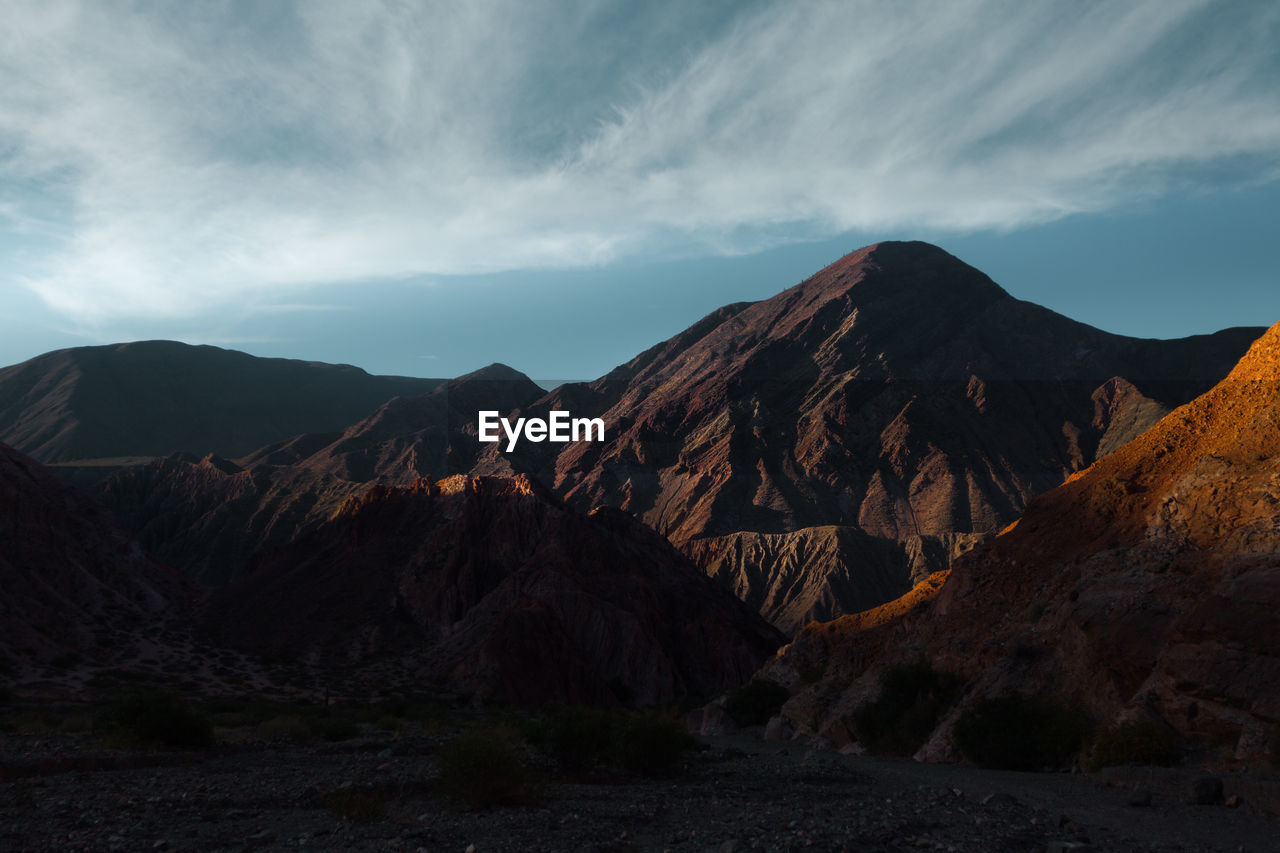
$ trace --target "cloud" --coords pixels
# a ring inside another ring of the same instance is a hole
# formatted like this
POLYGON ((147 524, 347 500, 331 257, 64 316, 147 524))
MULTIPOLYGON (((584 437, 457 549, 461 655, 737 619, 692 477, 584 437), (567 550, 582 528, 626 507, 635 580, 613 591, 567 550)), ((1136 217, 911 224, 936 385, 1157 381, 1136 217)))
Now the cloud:
POLYGON ((25 286, 77 323, 191 316, 232 306, 293 304, 290 294, 321 284, 536 268, 576 267, 684 252, 747 252, 788 240, 897 228, 1008 229, 1157 196, 1173 185, 1276 178, 1280 147, 1280 7, 1267 3, 1210 4, 1193 0, 1074 4, 989 2, 640 4, 626 13, 591 3, 228 3, 141 10, 129 3, 9 2, 0 42, 0 231, 42 235, 4 286, 25 286))

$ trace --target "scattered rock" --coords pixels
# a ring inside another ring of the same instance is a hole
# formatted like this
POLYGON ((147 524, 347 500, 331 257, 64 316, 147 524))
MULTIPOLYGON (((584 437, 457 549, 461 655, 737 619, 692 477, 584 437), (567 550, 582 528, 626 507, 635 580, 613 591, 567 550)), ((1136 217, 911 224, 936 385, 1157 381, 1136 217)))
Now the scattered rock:
POLYGON ((1152 792, 1149 788, 1141 788, 1135 788, 1130 794, 1126 804, 1135 807, 1147 807, 1151 806, 1153 797, 1152 792))
POLYGON ((1192 781, 1190 803, 1197 805, 1218 805, 1224 802, 1223 784, 1221 779, 1213 776, 1206 775, 1197 777, 1192 781))
POLYGON ((779 715, 771 718, 766 725, 764 733, 764 740, 769 741, 784 741, 792 739, 794 735, 794 730, 787 718, 779 715))

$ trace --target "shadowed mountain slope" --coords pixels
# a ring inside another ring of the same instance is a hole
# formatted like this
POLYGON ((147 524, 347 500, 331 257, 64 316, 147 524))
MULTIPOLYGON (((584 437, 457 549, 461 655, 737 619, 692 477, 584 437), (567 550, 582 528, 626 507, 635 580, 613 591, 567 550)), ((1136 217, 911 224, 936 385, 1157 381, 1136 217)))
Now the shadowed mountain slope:
POLYGON ((374 376, 352 366, 258 357, 210 346, 194 346, 166 340, 58 350, 0 370, 0 439, 45 463, 87 459, 167 455, 178 451, 234 457, 300 433, 342 429, 395 396, 422 394, 438 386, 442 380, 374 376))
MULTIPOLYGON (((974 697, 1012 690, 1054 694, 1082 703, 1099 719, 1138 715, 1164 721, 1186 739, 1231 746, 1242 759, 1264 754, 1280 713, 1280 400, 1280 324, 1276 324, 1257 342, 1224 381, 1063 485, 1032 501, 1014 528, 960 560, 932 599, 876 628, 875 621, 849 617, 803 631, 776 670, 830 663, 827 680, 794 699, 789 711, 809 725, 833 730, 867 688, 872 673, 892 660, 922 654, 938 666, 970 676, 974 697)), ((946 722, 924 753, 930 757, 950 756, 949 726, 946 722)))
POLYGON ((867 547, 859 533, 882 540, 905 556, 895 560, 896 584, 886 586, 882 564, 871 587, 901 593, 984 535, 993 534, 1020 514, 1029 498, 1055 486, 1223 377, 1262 329, 1239 329, 1175 341, 1142 340, 1109 334, 1012 297, 980 272, 928 243, 884 243, 859 250, 770 300, 727 306, 592 383, 563 386, 529 409, 535 415, 555 407, 606 420, 608 442, 520 446, 511 455, 490 447, 477 472, 532 472, 580 508, 612 504, 636 514, 750 599, 770 602, 763 611, 785 629, 867 605, 868 598, 846 568, 860 565, 867 547), (804 564, 805 581, 786 596, 764 591, 793 563, 804 564), (805 543, 828 535, 808 528, 848 528, 840 547, 815 549, 805 543), (802 538, 794 543, 774 540, 765 551, 737 539, 759 534, 802 538), (754 565, 737 557, 749 552, 764 559, 754 565))
POLYGON ((605 509, 583 517, 526 477, 497 479, 454 476, 437 483, 427 477, 406 488, 375 487, 347 503, 332 520, 286 547, 260 556, 243 579, 220 592, 210 615, 210 632, 222 642, 274 656, 366 671, 374 667, 405 683, 429 684, 521 704, 556 701, 612 704, 627 696, 644 705, 740 684, 782 639, 754 613, 705 576, 664 540, 624 513, 605 509))
POLYGON ((167 633, 189 620, 195 596, 195 586, 173 571, 153 561, 109 514, 33 459, 0 444, 0 670, 17 680, 29 682, 51 667, 64 669, 78 662, 104 665, 137 657, 145 648, 153 658, 167 633))
POLYGON ((238 461, 181 454, 122 470, 96 487, 93 493, 129 526, 146 548, 171 565, 204 582, 219 585, 237 576, 249 556, 260 548, 283 545, 329 518, 348 498, 363 493, 371 482, 393 485, 410 485, 424 475, 439 478, 471 468, 482 446, 476 439, 475 416, 479 409, 507 411, 534 400, 545 392, 521 373, 497 363, 441 385, 423 396, 394 398, 340 433, 302 435, 261 448, 238 461))

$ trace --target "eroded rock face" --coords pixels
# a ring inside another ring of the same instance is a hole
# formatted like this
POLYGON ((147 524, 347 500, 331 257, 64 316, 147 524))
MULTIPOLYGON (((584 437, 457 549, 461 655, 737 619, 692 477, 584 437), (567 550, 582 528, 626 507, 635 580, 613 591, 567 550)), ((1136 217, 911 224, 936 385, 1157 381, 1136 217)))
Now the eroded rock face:
POLYGON ((455 476, 436 483, 428 477, 404 488, 378 486, 345 505, 331 521, 291 545, 256 559, 250 575, 220 593, 211 610, 208 629, 220 641, 276 657, 312 661, 330 668, 359 667, 392 659, 404 683, 431 684, 525 705, 550 700, 610 704, 629 697, 644 705, 742 683, 777 646, 781 637, 658 536, 623 512, 601 508, 587 517, 572 510, 526 476, 506 479, 455 476))
POLYGON ((129 656, 148 630, 147 641, 156 646, 164 642, 165 627, 189 617, 197 590, 178 574, 153 561, 109 514, 33 459, 0 444, 0 655, 4 669, 17 681, 30 681, 58 658, 104 664, 129 656))
MULTIPOLYGON (((887 663, 917 654, 972 679, 974 695, 1010 690, 1048 693, 1081 703, 1101 719, 1143 714, 1166 721, 1186 738, 1234 745, 1241 758, 1261 754, 1280 711, 1280 466, 1280 327, 1279 323, 1258 340, 1224 381, 1058 488, 1034 500, 1018 523, 998 538, 959 560, 945 583, 915 607, 875 625, 848 618, 806 630, 774 666, 784 670, 831 660, 829 676, 866 680, 887 663)), ((819 725, 842 703, 839 698, 815 702, 817 689, 793 707, 811 725, 819 725)))
POLYGON ((948 568, 952 559, 986 538, 979 534, 951 534, 944 536, 914 536, 901 541, 871 536, 852 526, 824 526, 777 534, 746 532, 686 541, 682 550, 711 576, 725 585, 784 632, 792 635, 810 621, 831 619, 844 614, 868 610, 894 599, 933 573, 948 568))

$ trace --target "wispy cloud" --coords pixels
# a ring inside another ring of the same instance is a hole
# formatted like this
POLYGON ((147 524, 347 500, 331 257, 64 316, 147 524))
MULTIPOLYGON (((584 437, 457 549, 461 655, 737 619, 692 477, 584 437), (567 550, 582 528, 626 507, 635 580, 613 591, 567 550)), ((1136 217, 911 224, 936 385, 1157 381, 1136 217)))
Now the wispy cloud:
POLYGON ((647 4, 627 17, 596 4, 507 2, 358 4, 329 0, 139 8, 121 2, 6 2, 0 44, 0 230, 43 235, 38 258, 26 257, 21 284, 76 322, 187 316, 234 304, 292 307, 291 292, 318 284, 420 275, 603 264, 641 253, 749 251, 779 241, 907 226, 960 229, 1011 228, 1160 194, 1174 181, 1274 179, 1280 158, 1280 8, 1273 3, 1211 3, 1187 0, 1124 3, 805 3, 647 4))

